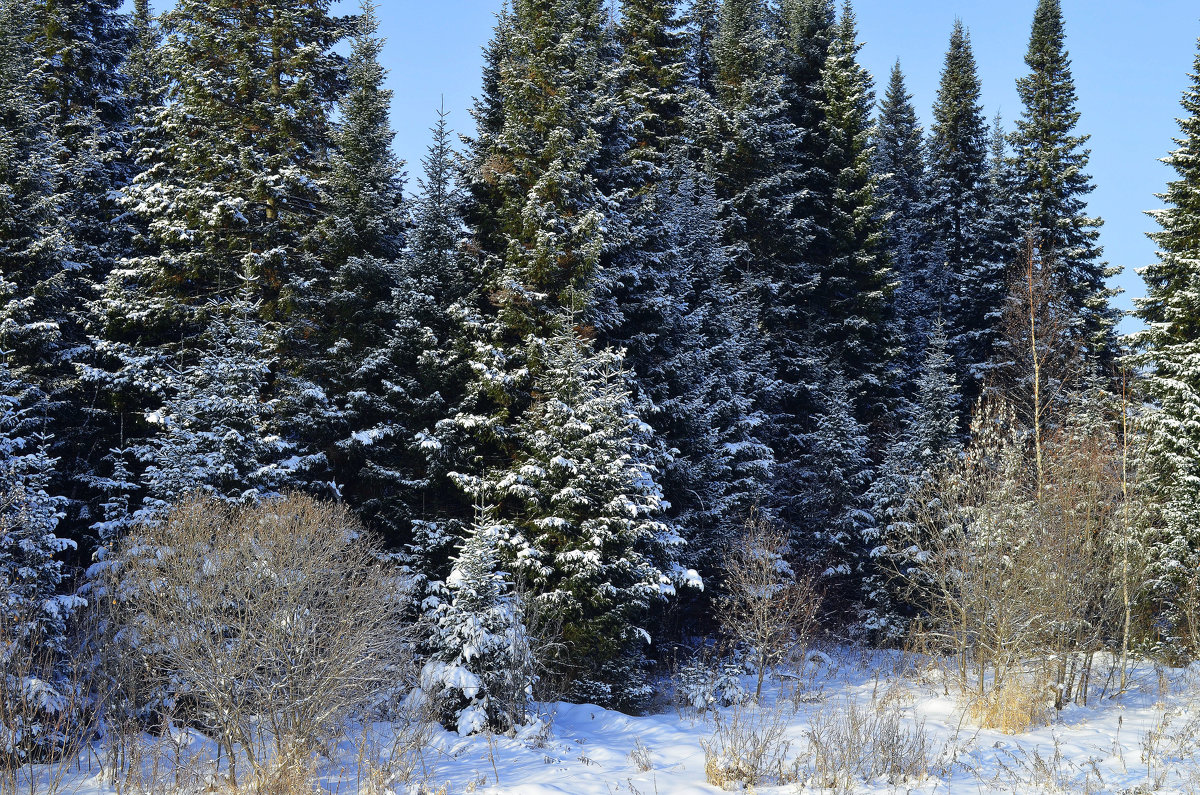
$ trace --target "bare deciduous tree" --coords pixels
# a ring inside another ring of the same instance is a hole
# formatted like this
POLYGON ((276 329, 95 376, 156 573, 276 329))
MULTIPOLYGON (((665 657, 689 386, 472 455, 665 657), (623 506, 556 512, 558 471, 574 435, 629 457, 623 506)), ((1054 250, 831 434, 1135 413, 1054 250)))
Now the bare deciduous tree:
POLYGON ((750 650, 757 675, 756 698, 760 696, 763 683, 768 671, 789 657, 797 648, 806 645, 815 632, 821 599, 810 577, 796 577, 786 560, 787 536, 783 530, 760 518, 747 523, 745 531, 727 554, 724 565, 726 594, 719 603, 719 617, 723 632, 750 650))

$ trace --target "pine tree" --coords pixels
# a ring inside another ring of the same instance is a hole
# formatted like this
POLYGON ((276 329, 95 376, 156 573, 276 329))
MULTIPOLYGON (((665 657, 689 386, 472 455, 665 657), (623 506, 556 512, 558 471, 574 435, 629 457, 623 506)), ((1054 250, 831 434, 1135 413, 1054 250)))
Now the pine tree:
MULTIPOLYGON (((988 364, 993 354, 1007 283, 1006 263, 996 259, 993 243, 996 206, 992 196, 988 130, 980 101, 981 87, 969 35, 959 20, 952 31, 933 114, 934 120, 929 148, 932 191, 931 211, 938 256, 944 262, 945 284, 934 302, 947 324, 950 349, 955 358, 955 377, 963 390, 965 411, 981 392, 988 364)), ((960 427, 965 428, 965 417, 959 419, 960 427)))
POLYGON ((1050 264, 1066 286, 1068 309, 1079 325, 1071 334, 1097 365, 1106 370, 1116 352, 1115 326, 1118 316, 1108 302, 1114 293, 1104 281, 1119 271, 1099 261, 1102 251, 1098 243, 1101 220, 1086 215, 1086 198, 1095 188, 1086 171, 1091 152, 1085 147, 1090 136, 1074 134, 1081 114, 1076 109, 1076 93, 1066 43, 1060 0, 1040 0, 1035 12, 1026 63, 1032 71, 1016 83, 1024 108, 1012 138, 1023 232, 1033 240, 1040 260, 1050 264))
POLYGON ((930 190, 926 166, 924 136, 898 61, 894 67, 873 134, 873 167, 878 181, 877 212, 883 231, 883 246, 888 253, 896 286, 892 301, 899 339, 903 349, 894 366, 900 394, 906 398, 914 394, 924 352, 940 309, 938 300, 943 274, 933 250, 931 236, 930 190))
POLYGON ((1152 503, 1157 503, 1152 529, 1144 541, 1150 558, 1149 594, 1164 607, 1170 620, 1179 621, 1174 605, 1187 571, 1200 563, 1200 313, 1197 309, 1200 298, 1200 50, 1183 99, 1184 115, 1180 118, 1181 134, 1166 161, 1177 174, 1161 197, 1167 207, 1152 214, 1161 229, 1151 236, 1159 250, 1159 262, 1140 270, 1147 287, 1147 296, 1136 303, 1136 314, 1148 327, 1133 337, 1137 352, 1131 362, 1147 369, 1142 388, 1155 404, 1147 418, 1147 444, 1144 487, 1152 503))
POLYGON ((913 532, 909 520, 920 491, 959 448, 958 419, 960 415, 960 396, 954 375, 955 365, 945 333, 945 324, 938 322, 931 327, 911 410, 900 432, 889 447, 877 477, 868 490, 867 499, 874 521, 865 534, 872 563, 867 566, 864 590, 866 595, 862 629, 881 640, 896 641, 904 635, 906 615, 902 607, 903 601, 880 568, 882 561, 887 558, 886 569, 903 571, 914 550, 895 548, 896 539, 912 538, 913 532))

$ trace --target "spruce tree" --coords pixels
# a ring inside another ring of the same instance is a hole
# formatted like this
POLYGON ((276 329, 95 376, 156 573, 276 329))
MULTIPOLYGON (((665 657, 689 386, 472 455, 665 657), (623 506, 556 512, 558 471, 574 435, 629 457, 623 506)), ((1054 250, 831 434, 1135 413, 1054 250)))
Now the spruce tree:
POLYGON ((921 550, 896 547, 897 539, 912 538, 910 518, 921 491, 960 447, 958 428, 961 397, 955 379, 955 361, 949 349, 944 323, 938 322, 931 327, 911 408, 899 433, 889 446, 878 475, 869 488, 866 501, 874 519, 865 534, 870 559, 864 568, 864 610, 861 629, 879 640, 896 641, 903 637, 907 616, 901 596, 886 572, 906 569, 921 550))
POLYGON ((1087 215, 1086 199, 1095 187, 1086 171, 1091 151, 1085 147, 1090 136, 1075 133, 1080 116, 1076 108, 1076 92, 1065 42, 1064 22, 1059 0, 1040 0, 1035 12, 1026 62, 1031 72, 1016 83, 1024 109, 1012 137, 1023 234, 1032 240, 1040 260, 1049 264, 1067 289, 1066 308, 1078 326, 1069 334, 1095 364, 1106 370, 1116 352, 1115 326, 1118 317, 1108 301, 1114 293, 1104 281, 1119 271, 1098 260, 1103 252, 1098 243, 1101 220, 1087 215))
POLYGON ((728 281, 729 265, 723 241, 719 206, 710 181, 681 166, 659 186, 653 198, 655 225, 647 234, 648 254, 636 280, 628 284, 622 306, 623 323, 607 339, 625 352, 625 362, 634 373, 636 393, 647 402, 643 416, 666 453, 660 455, 660 483, 671 509, 667 513, 688 541, 685 557, 706 574, 716 574, 713 566, 755 507, 765 505, 772 455, 763 436, 764 415, 761 396, 772 388, 765 348, 754 329, 758 314, 753 299, 728 281))
POLYGON ((690 577, 675 560, 680 537, 660 518, 664 505, 649 458, 653 449, 651 429, 639 417, 620 355, 610 349, 595 352, 564 317, 558 331, 529 351, 537 400, 511 427, 515 451, 512 464, 486 469, 481 477, 463 473, 457 479, 477 500, 497 504, 497 520, 512 527, 505 543, 509 565, 531 584, 536 616, 561 621, 561 650, 550 663, 571 681, 573 697, 594 703, 634 709, 642 707, 651 692, 644 657, 647 611, 690 577))
MULTIPOLYGON (((955 379, 963 388, 965 411, 980 393, 999 331, 998 325, 1007 288, 1006 262, 996 260, 993 243, 996 207, 992 195, 988 129, 980 101, 981 87, 969 35, 960 20, 952 32, 934 108, 929 153, 932 190, 930 214, 933 222, 937 256, 944 264, 945 284, 935 297, 933 307, 946 320, 950 351, 955 356, 955 379)), ((965 417, 960 419, 960 427, 965 428, 965 417)))
POLYGON ((6 0, 0 4, 0 36, 5 37, 3 103, 10 106, 3 123, 8 145, 26 150, 5 179, 25 182, 12 199, 27 206, 6 220, 17 238, 25 237, 21 229, 42 228, 21 255, 7 245, 25 264, 3 269, 15 291, 6 310, 16 310, 13 322, 35 332, 36 339, 18 340, 11 327, 2 344, 11 350, 10 365, 16 378, 44 387, 53 435, 51 455, 59 460, 52 489, 70 498, 64 530, 75 537, 89 508, 79 487, 87 477, 93 444, 106 433, 107 416, 91 385, 80 377, 80 367, 90 359, 86 306, 98 280, 103 280, 125 238, 115 197, 123 179, 121 159, 125 118, 120 65, 128 44, 127 31, 116 0, 17 3, 6 0))
POLYGON ((857 40, 856 19, 847 1, 834 31, 823 75, 822 131, 827 145, 821 165, 831 181, 828 224, 830 247, 817 261, 820 279, 812 300, 816 315, 813 325, 814 340, 839 361, 853 398, 855 415, 864 423, 872 423, 887 410, 886 372, 895 342, 891 333, 890 299, 891 273, 882 242, 877 210, 877 180, 871 166, 871 113, 874 101, 872 78, 856 59, 862 46, 857 40))
MULTIPOLYGON (((278 362, 268 383, 273 407, 267 436, 286 436, 307 475, 297 475, 296 485, 329 478, 323 449, 304 450, 296 445, 309 429, 327 426, 331 410, 325 383, 312 382, 306 369, 309 341, 320 338, 321 318, 313 312, 314 293, 328 294, 329 267, 323 256, 328 238, 330 152, 334 150, 328 112, 342 85, 343 60, 331 50, 343 34, 343 23, 329 14, 326 0, 295 4, 185 1, 163 16, 164 40, 159 58, 168 92, 159 107, 149 107, 136 154, 141 169, 125 192, 125 205, 141 233, 133 250, 110 275, 94 311, 101 328, 102 348, 114 356, 105 379, 123 410, 124 449, 145 449, 164 428, 145 425, 141 408, 171 400, 173 389, 159 387, 160 373, 187 371, 220 352, 208 348, 213 308, 248 290, 243 302, 257 313, 255 336, 266 360, 278 362)), ((127 459, 109 466, 116 473, 132 465, 127 459)))
POLYGON ((383 87, 387 74, 378 61, 383 46, 375 7, 368 3, 355 21, 346 71, 347 89, 340 102, 341 120, 332 137, 336 146, 329 182, 331 206, 326 257, 331 274, 328 289, 310 294, 314 305, 307 313, 318 319, 319 330, 312 343, 306 375, 312 382, 326 385, 334 411, 324 441, 343 498, 392 545, 398 548, 410 539, 414 483, 421 478, 420 457, 412 449, 418 417, 414 416, 420 397, 414 383, 418 353, 427 341, 407 304, 418 299, 404 277, 408 209, 403 200, 403 165, 390 150, 394 136, 388 115, 392 92, 383 87))
POLYGON ((1143 488, 1156 508, 1150 532, 1145 539, 1150 564, 1149 595, 1177 622, 1176 600, 1187 573, 1200 562, 1200 90, 1200 88, 1200 50, 1183 99, 1184 113, 1180 119, 1181 133, 1166 161, 1177 174, 1161 197, 1167 207, 1152 214, 1161 229, 1151 236, 1159 252, 1159 261, 1139 271, 1147 285, 1147 296, 1136 301, 1136 315, 1148 325, 1133 338, 1137 351, 1132 363, 1147 369, 1142 387, 1154 404, 1147 417, 1147 446, 1143 488))
POLYGON ((805 259, 807 227, 804 222, 799 158, 800 132, 791 121, 782 64, 783 54, 764 3, 754 0, 730 0, 722 4, 713 50, 716 68, 716 102, 700 138, 696 161, 707 164, 715 175, 715 192, 722 205, 722 219, 729 253, 728 280, 756 306, 774 388, 761 394, 767 421, 762 433, 769 442, 775 461, 768 510, 789 520, 802 514, 804 422, 812 408, 812 351, 808 334, 810 297, 816 281, 812 269, 805 259))
POLYGON ((247 296, 243 295, 208 307, 209 327, 198 343, 202 349, 192 364, 168 371, 162 379, 163 403, 149 411, 146 419, 160 431, 148 440, 133 446, 132 452, 144 467, 142 507, 135 512, 134 519, 156 520, 187 495, 199 491, 233 502, 252 501, 294 485, 299 459, 292 454, 292 445, 271 431, 280 401, 269 392, 274 363, 264 345, 262 332, 247 296))
MULTIPOLYGON (((62 651, 68 621, 75 606, 75 599, 61 595, 59 588, 66 575, 61 554, 76 544, 55 534, 67 500, 50 492, 57 465, 49 453, 51 439, 47 431, 49 416, 44 393, 37 387, 21 381, 9 369, 6 356, 0 363, 0 616, 7 633, 5 648, 0 651, 0 662, 18 651, 7 646, 14 641, 29 654, 40 648, 55 652, 62 651)), ((0 683, 6 689, 14 682, 0 683)))
POLYGON ((685 43, 680 31, 681 23, 676 17, 675 3, 671 0, 622 0, 617 35, 621 47, 617 101, 630 113, 631 145, 626 156, 627 160, 661 166, 681 130, 683 119, 683 97, 681 91, 685 73, 685 43))
POLYGON ((440 597, 426 615, 432 624, 431 659, 422 670, 423 686, 440 698, 445 719, 463 736, 485 729, 506 731, 525 724, 531 704, 535 663, 523 619, 523 609, 512 589, 511 578, 501 567, 505 564, 501 554, 502 539, 512 534, 510 528, 495 523, 493 507, 477 507, 477 516, 458 552, 440 597))
POLYGON ((802 259, 819 264, 831 248, 832 177, 824 161, 829 145, 827 131, 823 124, 826 107, 826 87, 824 82, 831 44, 836 35, 837 14, 835 0, 781 0, 777 16, 783 53, 784 94, 787 100, 788 117, 797 135, 795 158, 799 194, 804 197, 796 216, 802 225, 805 249, 802 259))
POLYGON ((864 497, 873 475, 868 431, 855 415, 855 402, 850 383, 835 363, 822 366, 818 391, 820 402, 810 420, 811 430, 806 435, 803 463, 806 471, 805 517, 795 523, 793 551, 803 566, 818 573, 827 591, 826 605, 834 614, 843 613, 842 620, 848 620, 862 599, 861 571, 866 561, 865 541, 872 522, 864 497))
POLYGON ((702 96, 715 97, 717 68, 714 57, 713 45, 717 31, 720 0, 690 0, 685 16, 687 81, 688 85, 702 96))
POLYGON ((894 66, 873 134, 873 167, 879 184, 877 211, 883 234, 883 245, 888 253, 896 287, 893 296, 894 315, 902 351, 894 365, 894 378, 903 397, 913 396, 924 352, 940 309, 936 295, 942 288, 943 272, 934 254, 931 237, 930 192, 926 167, 924 133, 920 125, 898 61, 894 66))
MULTIPOLYGON (((135 305, 140 334, 151 346, 196 330, 193 309, 240 286, 243 276, 250 276, 264 320, 304 322, 287 314, 302 299, 309 281, 323 275, 317 255, 323 241, 323 207, 327 204, 328 152, 333 149, 328 111, 342 83, 342 61, 331 49, 342 36, 342 22, 328 14, 328 3, 322 0, 301 4, 184 1, 166 15, 162 63, 172 91, 155 122, 169 137, 140 154, 149 167, 128 190, 127 205, 149 229, 149 251, 128 260, 109 287, 114 305, 135 305)), ((302 335, 288 328, 290 339, 302 335)))

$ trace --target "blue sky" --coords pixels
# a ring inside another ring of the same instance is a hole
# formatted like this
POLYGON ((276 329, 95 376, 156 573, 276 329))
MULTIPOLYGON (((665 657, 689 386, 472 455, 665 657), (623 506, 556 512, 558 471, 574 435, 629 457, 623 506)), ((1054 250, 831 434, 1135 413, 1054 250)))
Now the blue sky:
MULTIPOLYGON (((1160 206, 1153 194, 1162 190, 1171 172, 1157 160, 1168 152, 1177 129, 1175 121, 1200 32, 1200 12, 1194 0, 1063 0, 1068 38, 1080 100, 1081 130, 1092 135, 1091 172, 1098 186, 1091 198, 1091 211, 1105 219, 1102 240, 1109 261, 1126 269, 1116 283, 1126 291, 1117 302, 1124 309, 1144 288, 1133 270, 1154 261, 1154 247, 1144 234, 1155 226, 1142 212, 1160 206)), ((1008 124, 1021 112, 1014 81, 1026 71, 1023 59, 1036 0, 856 0, 855 6, 864 47, 861 58, 882 85, 895 59, 900 58, 923 123, 928 123, 945 49, 954 20, 960 17, 969 28, 979 65, 987 114, 1002 113, 1008 124)), ((397 130, 396 149, 409 163, 410 180, 415 181, 435 112, 444 97, 452 125, 461 132, 471 129, 468 108, 479 87, 480 51, 489 38, 500 0, 381 0, 380 13, 388 44, 384 55, 394 93, 393 122, 397 130)))

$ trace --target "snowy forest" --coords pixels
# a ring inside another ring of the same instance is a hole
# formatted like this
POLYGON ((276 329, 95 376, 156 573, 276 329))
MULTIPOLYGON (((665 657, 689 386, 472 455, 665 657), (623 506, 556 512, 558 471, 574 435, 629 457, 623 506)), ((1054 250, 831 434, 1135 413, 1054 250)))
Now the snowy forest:
MULTIPOLYGON (((1186 89, 1154 246, 1132 334, 1122 335, 1099 219, 1089 214, 1088 132, 1079 111, 1060 0, 1039 0, 1032 20, 1016 118, 987 116, 969 28, 953 19, 929 128, 923 128, 899 62, 889 76, 868 74, 850 0, 498 0, 479 96, 462 114, 391 120, 379 15, 406 14, 407 0, 347 12, 330 0, 133 0, 0 0, 0 792, 15 792, 25 768, 27 793, 52 792, 86 749, 102 761, 101 792, 237 791, 311 793, 306 777, 355 722, 403 714, 408 755, 444 736, 546 744, 543 704, 558 702, 653 716, 668 702, 716 720, 699 781, 724 787, 842 782, 830 761, 808 777, 761 750, 752 765, 736 731, 770 733, 750 705, 803 701, 816 675, 850 653, 940 666, 939 684, 979 725, 1025 728, 1136 690, 1138 671, 1181 672, 1200 657, 1200 50, 1186 89), (176 732, 213 756, 208 789, 187 790, 176 745, 173 785, 130 783, 149 746, 176 732), (426 157, 406 165, 392 151, 395 125, 430 127, 426 157)), ((916 776, 901 760, 878 777, 916 776)))

